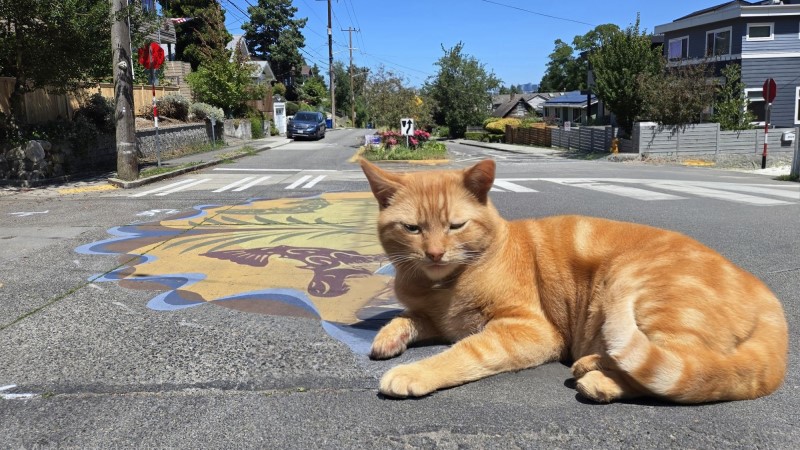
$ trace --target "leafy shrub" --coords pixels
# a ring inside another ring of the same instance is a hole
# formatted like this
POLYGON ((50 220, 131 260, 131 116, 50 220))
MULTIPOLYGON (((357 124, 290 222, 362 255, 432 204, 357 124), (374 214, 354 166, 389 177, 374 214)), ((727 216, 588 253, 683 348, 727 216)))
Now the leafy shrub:
POLYGON ((483 142, 487 140, 488 138, 489 133, 485 132, 466 132, 465 135, 465 139, 483 142))
POLYGON ((85 121, 92 124, 100 132, 109 132, 115 129, 115 123, 114 119, 115 109, 114 100, 104 97, 99 93, 94 93, 87 100, 76 112, 73 120, 78 121, 85 121))
POLYGON ((160 116, 172 118, 178 120, 185 121, 188 119, 190 103, 183 95, 170 93, 162 97, 157 100, 158 111, 160 116))
POLYGON ((263 121, 261 117, 256 115, 250 115, 251 129, 251 135, 252 139, 259 139, 264 137, 263 121))
POLYGON ((212 120, 220 124, 224 119, 224 113, 222 109, 213 106, 205 103, 198 103, 191 104, 190 110, 191 114, 197 119, 202 120, 212 120))
POLYGON ((499 133, 504 133, 506 125, 514 126, 518 126, 523 122, 519 119, 513 118, 501 118, 489 122, 484 124, 484 129, 490 132, 499 133))
POLYGON ((286 101, 286 112, 287 116, 292 116, 296 114, 299 110, 299 106, 298 103, 290 101, 286 101))

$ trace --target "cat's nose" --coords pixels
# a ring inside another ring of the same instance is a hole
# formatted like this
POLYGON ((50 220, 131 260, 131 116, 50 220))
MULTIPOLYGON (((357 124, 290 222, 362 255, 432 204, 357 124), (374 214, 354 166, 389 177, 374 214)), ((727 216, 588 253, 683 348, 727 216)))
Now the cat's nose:
POLYGON ((425 252, 425 253, 428 259, 429 259, 434 262, 439 262, 443 259, 444 252, 443 250, 435 249, 430 249, 425 252))

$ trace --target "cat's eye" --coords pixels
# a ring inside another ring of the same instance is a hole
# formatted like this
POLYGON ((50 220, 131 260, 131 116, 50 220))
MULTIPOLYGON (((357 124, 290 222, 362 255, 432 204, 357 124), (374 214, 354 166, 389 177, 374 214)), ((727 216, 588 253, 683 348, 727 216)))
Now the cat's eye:
POLYGON ((466 225, 466 222, 463 222, 459 223, 451 223, 449 227, 450 230, 458 230, 462 228, 466 225))
POLYGON ((416 234, 420 232, 420 227, 416 225, 407 224, 403 224, 403 226, 408 233, 416 234))

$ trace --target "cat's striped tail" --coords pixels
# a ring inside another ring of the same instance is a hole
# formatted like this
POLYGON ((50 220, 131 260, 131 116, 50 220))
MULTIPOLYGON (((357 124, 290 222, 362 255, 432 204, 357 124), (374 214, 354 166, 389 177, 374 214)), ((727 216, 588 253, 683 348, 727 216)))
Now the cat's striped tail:
POLYGON ((788 334, 782 309, 779 302, 770 295, 771 299, 752 321, 751 333, 727 353, 716 351, 701 345, 689 346, 663 339, 654 343, 637 325, 634 309, 634 298, 618 302, 606 311, 606 318, 602 331, 608 354, 620 370, 652 394, 681 403, 695 403, 732 400, 751 399, 769 394, 781 385, 785 374, 788 344, 788 334))

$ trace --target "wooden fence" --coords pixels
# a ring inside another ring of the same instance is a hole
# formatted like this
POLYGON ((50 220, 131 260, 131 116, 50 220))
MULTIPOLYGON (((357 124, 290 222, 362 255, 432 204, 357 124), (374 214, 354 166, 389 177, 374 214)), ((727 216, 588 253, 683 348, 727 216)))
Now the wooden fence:
POLYGON ((551 129, 545 126, 520 128, 507 125, 505 129, 505 142, 511 144, 540 146, 551 147, 551 129))
MULTIPOLYGON (((763 153, 764 135, 764 128, 734 131, 722 131, 718 123, 709 123, 688 125, 683 127, 663 126, 650 122, 635 123, 633 139, 638 148, 638 153, 657 156, 689 157, 695 155, 718 155, 725 154, 756 155, 763 153)), ((770 152, 793 152, 793 143, 781 138, 796 130, 789 128, 769 129, 769 146, 770 152)))
MULTIPOLYGON (((24 94, 24 112, 27 123, 32 124, 42 123, 58 119, 71 119, 74 113, 86 98, 97 92, 108 98, 114 98, 114 85, 110 83, 101 83, 93 87, 66 94, 52 93, 43 88, 24 94)), ((144 108, 152 106, 153 89, 151 85, 134 85, 133 91, 135 114, 140 115, 144 112, 144 108)), ((10 98, 14 89, 15 78, 0 77, 0 112, 7 115, 11 113, 10 98)), ((155 86, 155 96, 158 98, 171 93, 178 93, 180 88, 172 86, 155 86)))

